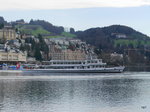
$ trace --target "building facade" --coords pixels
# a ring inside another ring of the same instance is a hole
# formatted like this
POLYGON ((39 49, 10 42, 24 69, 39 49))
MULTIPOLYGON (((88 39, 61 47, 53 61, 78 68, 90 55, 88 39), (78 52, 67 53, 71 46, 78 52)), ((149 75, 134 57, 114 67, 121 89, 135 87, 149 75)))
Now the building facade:
POLYGON ((0 53, 0 61, 1 63, 6 62, 6 63, 17 62, 26 62, 26 54, 22 52, 18 52, 12 51, 7 52, 3 50, 1 50, 0 53))
POLYGON ((0 39, 5 41, 6 40, 16 39, 16 31, 10 27, 5 26, 3 29, 0 29, 0 39))
POLYGON ((73 51, 69 49, 65 50, 62 50, 61 52, 61 50, 57 52, 52 52, 48 55, 50 55, 50 59, 53 60, 85 60, 86 59, 86 55, 84 51, 78 50, 73 51))

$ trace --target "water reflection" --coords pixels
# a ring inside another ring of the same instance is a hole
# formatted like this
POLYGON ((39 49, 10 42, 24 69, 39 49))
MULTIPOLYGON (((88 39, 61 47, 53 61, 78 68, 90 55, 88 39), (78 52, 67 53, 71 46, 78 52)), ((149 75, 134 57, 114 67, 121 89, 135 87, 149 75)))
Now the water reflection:
POLYGON ((145 109, 150 111, 149 107, 150 101, 149 93, 150 95, 150 79, 142 79, 138 78, 138 79, 124 77, 114 78, 106 78, 100 76, 100 78, 88 79, 75 80, 70 78, 70 80, 64 78, 57 80, 53 80, 49 79, 45 80, 38 78, 38 80, 18 79, 13 78, 8 80, 4 78, 0 80, 0 111, 3 112, 114 112, 134 112, 132 111, 140 112, 144 112, 141 108, 142 105, 146 105, 148 107, 145 109))

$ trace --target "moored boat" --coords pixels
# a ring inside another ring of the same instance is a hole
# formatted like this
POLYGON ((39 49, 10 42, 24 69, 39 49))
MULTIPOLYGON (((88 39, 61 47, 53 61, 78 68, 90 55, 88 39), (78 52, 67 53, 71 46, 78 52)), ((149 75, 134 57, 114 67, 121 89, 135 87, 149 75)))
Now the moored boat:
POLYGON ((90 60, 55 60, 47 61, 43 61, 41 65, 36 65, 30 69, 24 69, 23 72, 34 72, 51 73, 118 73, 123 72, 124 68, 125 68, 124 66, 112 67, 106 67, 106 63, 104 63, 103 64, 102 59, 94 59, 90 60))
POLYGON ((0 65, 0 73, 19 73, 23 72, 23 70, 22 65, 21 67, 19 63, 16 64, 18 65, 12 65, 4 64, 0 65))

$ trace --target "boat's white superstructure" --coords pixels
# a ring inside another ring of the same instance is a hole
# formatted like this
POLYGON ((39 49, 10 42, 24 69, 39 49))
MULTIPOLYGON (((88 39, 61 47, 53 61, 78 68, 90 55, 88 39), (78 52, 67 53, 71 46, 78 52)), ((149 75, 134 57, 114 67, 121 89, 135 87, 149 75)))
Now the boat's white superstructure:
POLYGON ((115 67, 105 67, 106 65, 106 63, 103 63, 101 59, 94 59, 90 60, 55 60, 47 61, 43 61, 41 65, 36 65, 34 69, 33 68, 31 69, 27 69, 23 71, 30 72, 30 71, 33 72, 46 72, 63 73, 110 73, 123 72, 124 68, 123 66, 115 67))

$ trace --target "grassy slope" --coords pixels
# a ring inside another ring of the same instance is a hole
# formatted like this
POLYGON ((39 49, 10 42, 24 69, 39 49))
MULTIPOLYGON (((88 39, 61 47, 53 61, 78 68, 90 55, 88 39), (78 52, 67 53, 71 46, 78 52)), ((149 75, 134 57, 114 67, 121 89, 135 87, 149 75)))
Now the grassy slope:
POLYGON ((140 45, 150 45, 150 41, 138 40, 137 39, 133 40, 121 39, 116 39, 118 40, 114 40, 114 45, 117 46, 117 44, 123 45, 127 45, 127 46, 131 44, 135 47, 137 47, 137 46, 140 42, 140 45))
POLYGON ((51 36, 47 36, 47 38, 57 38, 64 37, 73 38, 77 36, 68 32, 62 32, 62 34, 61 35, 51 36))
POLYGON ((20 29, 18 30, 22 32, 22 33, 29 34, 36 36, 39 34, 50 34, 50 32, 49 32, 41 27, 42 26, 36 25, 25 25, 21 26, 17 26, 15 27, 20 29))
POLYGON ((62 32, 62 34, 61 35, 66 37, 70 37, 73 38, 77 36, 68 32, 62 32))
MULTIPOLYGON (((40 25, 18 25, 15 27, 19 29, 19 31, 23 32, 21 33, 30 34, 36 36, 39 34, 49 34, 52 32, 49 32, 41 27, 40 25)), ((73 38, 77 36, 68 32, 62 32, 62 34, 61 35, 51 36, 46 36, 46 38, 53 38, 66 37, 73 38)))

